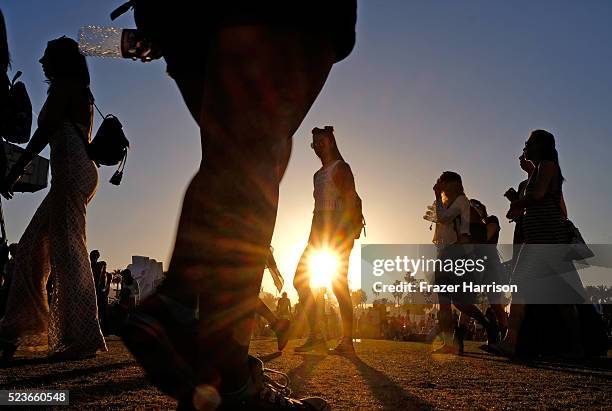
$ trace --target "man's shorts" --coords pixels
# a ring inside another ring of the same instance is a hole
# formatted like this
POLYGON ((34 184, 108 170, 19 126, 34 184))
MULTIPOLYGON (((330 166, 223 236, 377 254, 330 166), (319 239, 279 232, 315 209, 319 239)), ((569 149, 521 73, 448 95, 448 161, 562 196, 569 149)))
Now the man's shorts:
POLYGON ((308 0, 304 1, 270 0, 261 1, 243 0, 214 1, 210 0, 174 2, 160 0, 137 0, 135 11, 135 18, 138 29, 160 46, 171 76, 184 73, 202 73, 205 66, 206 47, 212 36, 221 28, 236 26, 261 25, 279 28, 292 28, 316 35, 328 37, 336 52, 336 62, 346 58, 352 50, 355 44, 356 0, 308 0))

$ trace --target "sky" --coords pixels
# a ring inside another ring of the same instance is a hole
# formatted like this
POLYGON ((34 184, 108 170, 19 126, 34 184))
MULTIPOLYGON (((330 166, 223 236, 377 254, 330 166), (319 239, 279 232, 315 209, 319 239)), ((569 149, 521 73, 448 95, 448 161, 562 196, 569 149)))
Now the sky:
MULTIPOLYGON (((291 298, 296 296, 290 284, 300 254, 306 244, 312 210, 312 175, 321 165, 309 147, 312 126, 334 125, 340 150, 353 171, 367 222, 367 237, 357 242, 351 258, 350 278, 354 287, 359 278, 359 243, 429 243, 433 234, 422 217, 425 207, 433 201, 432 185, 443 170, 455 170, 462 175, 467 196, 479 199, 503 221, 500 242, 511 243, 513 226, 504 219, 508 204, 501 194, 525 178, 516 160, 531 129, 546 128, 556 136, 562 170, 567 180, 563 190, 571 218, 589 243, 612 243, 611 203, 612 103, 612 3, 606 0, 574 1, 456 1, 359 0, 357 43, 352 55, 334 67, 324 89, 294 137, 294 151, 282 184, 276 229, 272 243, 291 298)), ((199 133, 172 80, 166 75, 163 60, 145 64, 128 60, 88 58, 93 92, 102 111, 119 115, 132 146, 123 182, 118 188, 108 183, 114 168, 100 168, 100 188, 88 211, 88 248, 99 249, 110 268, 124 268, 134 255, 146 255, 168 264, 183 193, 200 160, 199 133)), ((65 34, 76 39, 79 27, 92 24, 119 27, 135 27, 130 13, 111 23, 108 14, 123 1, 0 0, 0 6, 6 18, 14 71, 21 70, 36 113, 43 104, 47 89, 39 63, 47 41, 65 34)), ((13 200, 3 202, 9 241, 17 241, 48 190, 33 194, 17 194, 13 200)), ((265 289, 273 290, 266 275, 265 289)))

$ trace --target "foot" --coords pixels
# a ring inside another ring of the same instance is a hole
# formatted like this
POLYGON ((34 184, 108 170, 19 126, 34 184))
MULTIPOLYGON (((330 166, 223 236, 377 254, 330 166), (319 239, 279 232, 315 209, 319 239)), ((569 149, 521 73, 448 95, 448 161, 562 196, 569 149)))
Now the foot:
POLYGON ((491 322, 489 322, 485 327, 487 335, 487 344, 491 344, 498 343, 501 341, 500 336, 500 330, 499 326, 495 323, 491 322))
POLYGON ((286 319, 279 319, 273 324, 271 328, 275 332, 277 339, 278 351, 283 351, 287 344, 289 339, 290 324, 290 320, 286 319))
POLYGON ((262 361, 254 357, 249 357, 249 363, 251 370, 251 378, 253 385, 253 393, 241 399, 230 399, 222 397, 222 401, 220 410, 232 410, 237 409, 270 411, 275 410, 325 411, 330 410, 328 403, 321 398, 315 397, 296 399, 291 397, 291 391, 288 387, 290 381, 287 375, 276 371, 264 368, 262 361), (286 381, 282 384, 274 380, 265 373, 279 375, 286 381))
POLYGON ((322 338, 318 337, 309 336, 306 342, 302 345, 294 348, 294 352, 306 352, 314 350, 326 350, 327 348, 325 342, 322 338))
POLYGON ((154 294, 142 302, 134 313, 130 315, 122 327, 121 334, 123 341, 132 354, 143 367, 153 384, 163 391, 176 398, 183 398, 191 393, 194 388, 195 375, 192 368, 189 364, 193 363, 195 356, 194 342, 197 329, 196 324, 195 311, 158 294, 154 294))
POLYGON ((465 326, 458 326, 460 327, 456 327, 453 336, 453 344, 456 348, 458 354, 461 355, 464 353, 464 342, 466 331, 466 330, 465 326))
POLYGON ((506 341, 502 341, 500 342, 484 345, 480 347, 484 351, 491 353, 495 355, 504 357, 509 358, 515 358, 515 346, 506 341))
POLYGON ((342 338, 336 347, 329 350, 330 355, 331 354, 344 355, 355 355, 355 350, 353 345, 352 338, 342 338))
POLYGON ((77 353, 69 351, 63 351, 61 352, 56 352, 52 354, 47 357, 49 361, 76 361, 88 359, 95 358, 96 354, 95 352, 91 353, 77 353))

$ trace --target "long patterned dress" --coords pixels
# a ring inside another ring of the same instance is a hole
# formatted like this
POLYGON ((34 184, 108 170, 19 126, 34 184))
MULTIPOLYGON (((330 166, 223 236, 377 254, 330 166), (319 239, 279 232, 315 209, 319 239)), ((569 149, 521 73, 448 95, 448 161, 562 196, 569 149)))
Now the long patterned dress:
POLYGON ((0 323, 0 339, 16 343, 22 348, 37 350, 48 348, 49 353, 68 358, 76 358, 93 354, 98 350, 107 350, 98 319, 94 281, 86 245, 86 206, 95 194, 98 181, 97 169, 86 153, 82 138, 75 123, 65 121, 58 131, 50 138, 52 179, 50 191, 37 210, 19 242, 15 263, 15 270, 8 300, 7 311, 0 323), (46 284, 50 275, 53 286, 52 302, 47 302, 46 284))

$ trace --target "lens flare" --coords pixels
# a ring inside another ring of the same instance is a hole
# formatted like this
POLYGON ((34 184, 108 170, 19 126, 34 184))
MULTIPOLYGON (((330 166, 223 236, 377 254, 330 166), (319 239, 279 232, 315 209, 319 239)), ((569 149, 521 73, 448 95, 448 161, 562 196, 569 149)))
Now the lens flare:
POLYGON ((320 288, 322 287, 331 288, 332 280, 336 276, 339 264, 338 257, 332 250, 326 249, 313 251, 309 258, 310 284, 312 288, 320 288))

